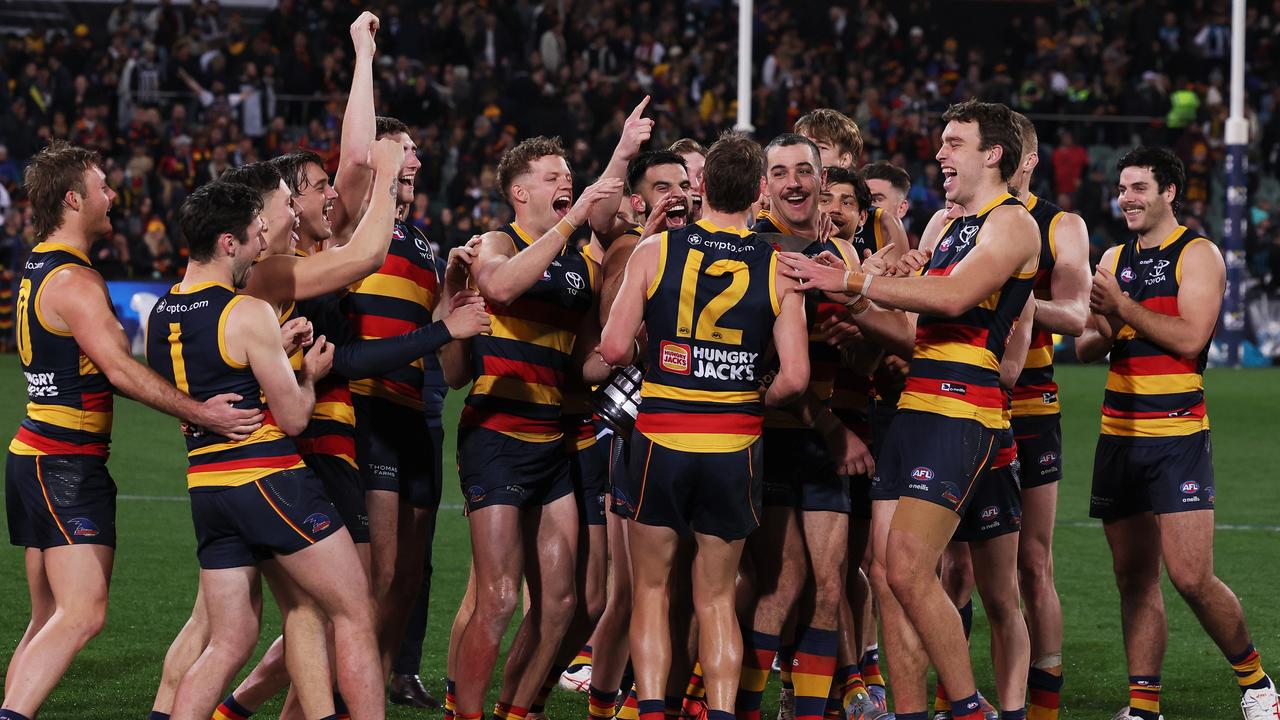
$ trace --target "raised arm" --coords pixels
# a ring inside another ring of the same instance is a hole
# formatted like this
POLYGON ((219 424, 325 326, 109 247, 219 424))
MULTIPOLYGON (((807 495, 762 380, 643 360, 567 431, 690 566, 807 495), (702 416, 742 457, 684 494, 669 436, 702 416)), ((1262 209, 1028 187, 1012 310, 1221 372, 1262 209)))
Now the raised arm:
POLYGON ((1178 314, 1173 316, 1150 310, 1121 292, 1115 277, 1104 267, 1100 266, 1095 280, 1091 303, 1095 313, 1117 317, 1140 336, 1158 345, 1172 354, 1187 358, 1196 358, 1212 337, 1225 291, 1225 268, 1222 256, 1216 245, 1207 240, 1199 239, 1185 247, 1177 265, 1179 289, 1177 299, 1178 314))
POLYGON ((1088 302, 1090 287, 1090 278, 1088 272, 1088 253, 1089 243, 1086 225, 1080 217, 1073 213, 1064 213, 1050 231, 1056 253, 1055 262, 1051 277, 1051 298, 1037 298, 1035 316, 1037 325, 1052 332, 1078 337, 1083 333, 1088 314, 1088 302))
MULTIPOLYGON (((652 119, 643 117, 643 113, 650 101, 650 97, 646 95, 625 120, 620 139, 601 177, 625 180, 628 164, 639 152, 643 144, 649 140, 655 123, 652 119)), ((596 205, 587 216, 587 221, 592 229, 603 236, 608 235, 616 222, 616 217, 622 197, 621 186, 618 192, 596 205)))
POLYGON ((334 187, 339 196, 331 214, 334 234, 342 234, 349 224, 356 221, 368 193, 369 185, 373 178, 373 169, 368 156, 368 149, 374 141, 376 130, 372 67, 376 51, 375 37, 380 25, 379 18, 366 10, 350 26, 355 58, 351 87, 343 117, 339 163, 334 182, 334 187))
POLYGON ((395 140, 385 138, 374 142, 372 153, 375 167, 374 188, 369 208, 362 218, 349 243, 304 257, 288 255, 272 255, 257 263, 250 277, 245 293, 279 306, 336 291, 360 280, 377 271, 383 263, 391 241, 396 209, 395 184, 404 151, 403 145, 395 140))
MULTIPOLYGON (((45 290, 36 298, 41 314, 51 322, 64 324, 84 353, 107 378, 118 392, 157 410, 237 440, 244 439, 261 425, 263 415, 259 411, 233 408, 231 404, 242 399, 238 394, 221 394, 201 403, 180 391, 154 371, 137 361, 131 354, 127 338, 112 309, 105 284, 97 273, 83 267, 70 267, 56 273, 46 281, 45 290)), ((280 340, 277 328, 276 341, 278 347, 280 340)))
POLYGON ((522 251, 516 252, 509 237, 503 233, 491 232, 484 235, 471 271, 476 287, 486 300, 504 305, 509 304, 532 287, 564 248, 569 235, 584 222, 592 207, 620 189, 623 181, 616 178, 603 178, 587 187, 561 222, 553 227, 522 251))

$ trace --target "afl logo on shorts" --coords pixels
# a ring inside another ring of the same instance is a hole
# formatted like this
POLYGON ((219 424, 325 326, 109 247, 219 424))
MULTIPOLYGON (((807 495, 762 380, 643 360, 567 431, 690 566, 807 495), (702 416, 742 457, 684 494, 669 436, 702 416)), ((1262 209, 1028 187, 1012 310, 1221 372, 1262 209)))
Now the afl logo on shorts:
POLYGON ((984 508, 981 514, 981 520, 986 521, 993 520, 997 518, 999 514, 999 510, 997 506, 989 506, 984 508))
POLYGON ((689 345, 680 344, 667 341, 662 341, 660 345, 660 354, 659 363, 661 368, 668 372, 688 376, 691 372, 691 350, 689 345))
POLYGON ((1056 452, 1049 451, 1042 454, 1039 459, 1040 464, 1045 466, 1050 465, 1057 461, 1058 457, 1056 452))
POLYGON ((314 534, 322 531, 328 528, 331 524, 328 516, 321 513, 313 513, 304 520, 304 524, 308 526, 311 533, 314 534))
POLYGON ((68 521, 68 524, 74 527, 73 534, 78 537, 94 537, 98 535, 99 531, 95 524, 87 518, 77 517, 68 521))
POLYGON ((1119 277, 1121 281, 1128 282, 1132 282, 1136 276, 1134 272, 1131 267, 1126 267, 1120 272, 1119 277))
POLYGON ((1181 486, 1181 493, 1188 495, 1192 495, 1200 491, 1200 486, 1194 481, 1186 481, 1181 486))
POLYGON ((925 467, 917 467, 912 471, 911 476, 913 480, 923 481, 932 480, 935 476, 934 472, 929 468, 925 467))

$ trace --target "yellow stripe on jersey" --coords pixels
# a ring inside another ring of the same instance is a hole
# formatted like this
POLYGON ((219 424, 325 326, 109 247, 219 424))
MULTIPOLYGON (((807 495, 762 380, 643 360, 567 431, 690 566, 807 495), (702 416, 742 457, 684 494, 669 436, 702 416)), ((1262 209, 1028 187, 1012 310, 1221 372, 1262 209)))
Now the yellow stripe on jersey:
POLYGON ((973 405, 960 399, 928 393, 907 392, 902 393, 898 405, 898 410, 917 410, 959 419, 969 419, 977 421, 985 427, 993 429, 1004 429, 1009 427, 1009 421, 1004 417, 1002 408, 986 408, 973 405))
POLYGON ((170 332, 167 339, 170 347, 171 362, 174 375, 174 384, 177 389, 185 394, 189 394, 189 384, 187 378, 186 368, 181 339, 181 323, 169 323, 170 332))
POLYGON ((231 441, 204 446, 188 452, 188 457, 196 457, 208 454, 245 447, 252 444, 272 441, 287 437, 279 427, 272 425, 264 425, 255 430, 247 439, 240 441, 231 441))
POLYGON ((365 397, 371 397, 418 410, 422 410, 424 406, 420 396, 409 397, 398 393, 388 388, 376 379, 364 379, 356 381, 350 381, 349 388, 351 393, 365 397))
POLYGON ((1113 417, 1103 414, 1101 425, 1101 434, 1106 435, 1132 437, 1167 437, 1191 435, 1210 428, 1208 417, 1200 418, 1194 417, 1150 418, 1138 419, 1113 417))
POLYGON ((82 352, 79 359, 79 373, 81 376, 97 374, 101 374, 100 370, 90 358, 82 352))
POLYGON ((352 294, 397 298, 423 307, 430 307, 430 293, 413 279, 390 274, 376 273, 364 279, 352 292, 352 294))
POLYGON ((667 252, 668 234, 665 230, 659 237, 658 245, 659 247, 659 255, 656 272, 649 286, 646 290, 646 299, 651 299, 657 291, 662 278, 667 259, 667 252))
POLYGON ((249 468, 230 470, 216 470, 200 471, 201 466, 193 466, 189 467, 187 476, 189 488, 204 487, 236 487, 254 482, 275 474, 285 471, 306 468, 305 463, 300 461, 288 467, 273 467, 249 468))
POLYGON ((777 284, 777 263, 779 256, 776 252, 770 256, 769 279, 769 296, 773 313, 776 318, 780 314, 781 306, 781 296, 777 284))
POLYGON ((1011 402, 1012 414, 1019 417, 1054 415, 1061 413, 1060 404, 1056 401, 1046 403, 1041 395, 1030 398, 1016 399, 1011 402))
POLYGON ((1053 352, 1052 345, 1046 345, 1038 348, 1032 348, 1028 350, 1024 364, 1024 369, 1036 369, 1046 367, 1052 365, 1053 361, 1053 352))
POLYGON ((657 383, 645 382, 641 388, 641 398, 648 397, 694 402, 721 403, 755 403, 761 401, 761 393, 757 391, 740 392, 686 389, 657 383))
POLYGON ((317 402, 312 415, 312 420, 330 420, 342 423, 353 427, 355 423, 354 409, 352 405, 344 402, 317 402))
POLYGON ((941 342, 921 345, 916 346, 913 358, 931 360, 962 363, 999 372, 999 364, 994 354, 989 349, 962 342, 941 342))
POLYGON ((1124 375, 1113 372, 1108 374, 1106 389, 1115 392, 1142 395, 1155 395, 1176 394, 1203 390, 1203 377, 1196 373, 1155 375, 1124 375))
POLYGON ((107 433, 111 431, 113 414, 109 412, 85 410, 71 406, 44 404, 29 402, 26 407, 27 416, 32 420, 67 429, 95 433, 107 433))
POLYGON ((759 439, 760 435, 723 434, 707 433, 644 433, 644 435, 654 443, 673 450, 698 453, 721 453, 738 452, 752 446, 759 439))
POLYGON ((222 310, 218 323, 217 340, 220 354, 224 363, 234 369, 243 369, 249 366, 247 362, 243 363, 232 359, 226 344, 226 325, 232 308, 247 296, 237 295, 229 300, 222 310))
POLYGON ((575 336, 574 332, 535 322, 512 317, 490 314, 491 328, 489 336, 524 342, 554 350, 567 355, 572 352, 575 336))
POLYGON ((558 387, 528 382, 519 378, 485 375, 476 379, 472 392, 475 395, 488 395, 500 398, 546 405, 561 405, 562 390, 558 387))
POLYGON ((1050 222, 1047 234, 1048 245, 1051 257, 1055 262, 1057 253, 1056 248, 1056 230, 1059 223, 1066 214, 1065 212, 1059 212, 1054 216, 1050 222))

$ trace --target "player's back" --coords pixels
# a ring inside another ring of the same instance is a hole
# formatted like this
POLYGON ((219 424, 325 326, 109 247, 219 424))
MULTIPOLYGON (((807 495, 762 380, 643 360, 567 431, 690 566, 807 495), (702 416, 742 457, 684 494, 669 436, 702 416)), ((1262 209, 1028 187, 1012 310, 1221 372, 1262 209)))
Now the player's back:
POLYGON ((16 455, 95 455, 104 457, 108 454, 112 424, 113 392, 110 383, 84 352, 70 332, 52 328, 39 311, 39 299, 51 277, 71 267, 91 267, 88 258, 77 249, 60 243, 42 242, 35 246, 26 262, 20 283, 16 309, 17 341, 20 362, 27 382, 28 400, 26 415, 9 449, 16 455))
POLYGON ((722 229, 704 220, 693 225, 661 234, 657 272, 647 291, 645 314, 648 347, 640 410, 635 429, 662 446, 692 452, 732 452, 748 447, 760 436, 762 425, 761 372, 781 302, 775 282, 776 252, 750 232, 736 228, 722 229))
POLYGON ((239 486, 283 470, 301 467, 302 462, 294 443, 276 424, 266 404, 261 388, 249 365, 232 358, 227 349, 225 334, 229 316, 236 304, 248 300, 226 285, 208 281, 183 290, 177 285, 156 303, 148 320, 146 351, 148 364, 180 390, 200 401, 225 393, 236 393, 242 397, 235 407, 266 410, 262 426, 243 441, 236 442, 200 427, 184 424, 183 428, 189 459, 188 488, 239 486))

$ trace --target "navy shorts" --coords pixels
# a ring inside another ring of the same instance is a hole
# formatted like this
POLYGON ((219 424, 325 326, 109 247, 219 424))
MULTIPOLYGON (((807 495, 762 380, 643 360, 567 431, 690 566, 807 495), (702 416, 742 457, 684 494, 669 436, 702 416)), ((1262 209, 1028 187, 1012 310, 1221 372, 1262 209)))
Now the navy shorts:
POLYGON ((370 543, 369 523, 365 491, 358 471, 343 459, 332 455, 316 454, 309 454, 302 457, 309 469, 320 479, 326 495, 332 502, 355 543, 370 543))
POLYGON ((418 507, 434 508, 439 506, 442 492, 442 458, 443 428, 428 428, 422 411, 377 398, 353 395, 356 423, 356 456, 358 468, 366 491, 379 490, 399 493, 403 501, 418 507))
POLYGON ((589 525, 604 525, 606 521, 606 494, 608 490, 609 459, 608 435, 581 450, 571 449, 569 453, 570 476, 579 507, 579 518, 582 523, 589 525))
POLYGON ((961 518, 953 537, 957 541, 971 542, 988 540, 1019 531, 1021 527, 1021 490, 1019 476, 1019 462, 1016 460, 999 468, 991 468, 983 474, 973 492, 972 500, 961 518))
POLYGON ((660 445, 636 430, 632 432, 631 475, 638 487, 633 521, 652 526, 670 527, 683 536, 695 532, 729 541, 745 538, 759 526, 763 486, 761 479, 763 441, 759 439, 745 450, 721 453, 700 453, 680 451, 660 445))
POLYGON ((517 439, 496 431, 481 427, 467 427, 459 430, 457 453, 460 484, 465 502, 465 511, 470 512, 493 505, 511 505, 523 507, 548 504, 573 492, 569 458, 562 441, 532 442, 517 439))
POLYGON ((765 428, 762 439, 768 451, 764 463, 764 482, 763 501, 765 506, 793 507, 802 511, 824 511, 846 513, 850 511, 849 477, 837 473, 821 434, 809 429, 791 429, 765 428))
POLYGON ((257 481, 234 487, 203 487, 190 489, 191 508, 197 541, 197 555, 201 569, 209 570, 251 566, 278 555, 287 555, 315 544, 344 527, 340 513, 325 495, 321 480, 307 468, 280 471, 257 481))
POLYGON ((877 471, 871 490, 872 500, 891 500, 910 497, 938 504, 962 516, 972 500, 973 492, 982 474, 991 466, 997 451, 997 431, 988 428, 975 421, 910 410, 898 411, 878 460, 877 471))
POLYGON ((1018 457, 1021 463, 1021 479, 1023 488, 1032 488, 1057 482, 1062 479, 1062 456, 1061 417, 1058 413, 1054 415, 1015 417, 1011 420, 1018 448, 1018 457))
POLYGON ((630 443, 629 437, 615 432, 609 436, 608 450, 609 454, 608 477, 608 488, 611 498, 611 512, 624 518, 634 517, 636 494, 629 481, 630 443))
POLYGON ((69 545, 92 544, 116 547, 115 511, 116 507, 116 487, 108 471, 105 458, 93 455, 54 455, 32 456, 9 453, 6 466, 6 506, 10 540, 13 545, 41 549, 69 545))
POLYGON ((1213 470, 1210 432, 1206 430, 1191 435, 1165 438, 1120 438, 1104 435, 1100 436, 1096 450, 1089 516, 1105 520, 1119 519, 1146 512, 1161 514, 1198 510, 1213 509, 1216 493, 1213 470))

